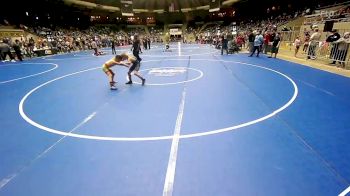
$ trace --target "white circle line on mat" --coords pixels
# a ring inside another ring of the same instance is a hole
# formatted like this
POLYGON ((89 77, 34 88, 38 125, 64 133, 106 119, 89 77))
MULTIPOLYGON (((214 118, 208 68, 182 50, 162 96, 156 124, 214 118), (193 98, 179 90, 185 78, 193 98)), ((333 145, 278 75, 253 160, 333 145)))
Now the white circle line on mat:
MULTIPOLYGON (((24 111, 24 104, 27 98, 34 92, 40 88, 50 83, 69 76, 100 68, 91 68, 59 77, 44 83, 36 87, 28 92, 21 100, 19 104, 19 112, 23 119, 32 125, 42 130, 52 133, 60 135, 67 136, 84 139, 98 140, 109 141, 147 141, 166 140, 173 139, 172 135, 163 136, 147 137, 113 137, 90 135, 79 134, 73 133, 69 133, 62 130, 58 130, 44 126, 34 121, 27 116, 24 111)), ((295 91, 289 101, 279 108, 266 115, 254 120, 246 122, 241 124, 219 129, 212 130, 204 132, 197 132, 192 134, 188 134, 180 135, 180 139, 188 138, 192 138, 211 135, 232 131, 258 123, 268 119, 276 115, 284 110, 290 106, 296 99, 298 95, 298 88, 295 82, 288 76, 278 71, 268 68, 261 66, 248 63, 231 61, 224 60, 202 59, 192 59, 195 60, 200 60, 220 62, 236 63, 251 66, 270 71, 276 73, 285 78, 291 83, 295 91)), ((170 60, 188 60, 186 59, 167 59, 170 60)), ((162 61, 160 60, 154 60, 157 61, 162 61)))
POLYGON ((193 56, 197 56, 206 55, 218 53, 218 51, 212 51, 214 52, 202 53, 195 54, 183 55, 142 55, 142 54, 139 56, 143 57, 141 56, 150 57, 180 57, 185 56, 183 57, 193 56))
POLYGON ((3 84, 11 82, 20 80, 28 78, 37 76, 54 70, 57 68, 58 68, 58 64, 50 63, 20 63, 22 64, 17 64, 15 65, 30 64, 45 64, 54 65, 54 67, 48 70, 34 74, 29 75, 22 77, 17 78, 4 81, 0 81, 0 84, 3 84))
MULTIPOLYGON (((199 76, 195 77, 195 78, 183 81, 176 82, 162 83, 146 83, 147 86, 162 86, 173 85, 186 83, 194 81, 199 79, 203 77, 203 75, 204 75, 202 71, 194 68, 180 67, 159 67, 160 68, 184 68, 186 69, 195 71, 199 73, 199 76)), ((141 70, 138 72, 148 71, 146 70, 158 69, 158 67, 157 67, 154 68, 150 68, 141 70)), ((135 82, 133 83, 140 84, 139 82, 135 82)))

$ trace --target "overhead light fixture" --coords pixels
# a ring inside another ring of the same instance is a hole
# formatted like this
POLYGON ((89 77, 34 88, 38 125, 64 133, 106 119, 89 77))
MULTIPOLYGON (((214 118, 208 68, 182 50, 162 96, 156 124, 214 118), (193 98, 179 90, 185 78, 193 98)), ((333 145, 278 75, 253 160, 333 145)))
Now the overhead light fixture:
POLYGON ((202 6, 196 7, 196 10, 209 10, 210 6, 208 5, 204 6, 202 6))
POLYGON ((216 8, 212 9, 209 9, 209 12, 215 12, 220 11, 220 8, 216 8))
POLYGON ((145 9, 133 9, 134 12, 149 12, 151 10, 145 9))
POLYGON ((181 11, 184 12, 188 12, 192 10, 192 8, 182 8, 181 11))
POLYGON ((227 5, 232 4, 236 2, 238 2, 238 0, 227 0, 223 2, 222 1, 222 5, 227 5))
POLYGON ((153 10, 153 12, 158 13, 164 13, 164 9, 160 9, 156 10, 153 10))

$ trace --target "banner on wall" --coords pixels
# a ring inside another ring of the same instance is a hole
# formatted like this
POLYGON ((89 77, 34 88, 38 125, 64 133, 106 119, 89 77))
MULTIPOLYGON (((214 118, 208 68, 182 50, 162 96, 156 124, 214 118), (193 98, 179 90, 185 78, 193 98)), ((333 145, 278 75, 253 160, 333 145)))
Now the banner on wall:
POLYGON ((177 28, 174 28, 170 29, 170 35, 180 35, 183 33, 177 28))
POLYGON ((122 15, 123 16, 134 16, 133 9, 133 1, 131 0, 121 0, 121 9, 120 7, 122 15))

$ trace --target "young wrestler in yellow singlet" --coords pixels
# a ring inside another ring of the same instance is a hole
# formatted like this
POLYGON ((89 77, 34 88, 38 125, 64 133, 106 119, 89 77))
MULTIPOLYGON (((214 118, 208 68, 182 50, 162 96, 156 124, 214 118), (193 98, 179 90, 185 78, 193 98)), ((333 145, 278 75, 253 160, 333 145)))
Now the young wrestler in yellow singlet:
POLYGON ((107 75, 109 79, 110 87, 111 90, 116 90, 117 88, 116 89, 114 78, 115 74, 110 68, 116 65, 124 66, 126 67, 130 67, 127 64, 122 62, 123 61, 123 57, 120 55, 116 55, 115 57, 109 60, 103 64, 102 69, 107 75))

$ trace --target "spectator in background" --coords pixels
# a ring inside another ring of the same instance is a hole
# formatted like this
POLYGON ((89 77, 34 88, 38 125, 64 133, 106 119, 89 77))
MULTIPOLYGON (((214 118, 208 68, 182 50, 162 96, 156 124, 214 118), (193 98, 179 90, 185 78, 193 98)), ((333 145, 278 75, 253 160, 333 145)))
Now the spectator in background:
POLYGON ((92 40, 91 45, 91 47, 94 51, 94 55, 98 56, 99 55, 98 52, 98 48, 97 44, 95 40, 92 40))
POLYGON ((272 58, 273 54, 275 54, 275 57, 273 58, 276 58, 278 53, 279 48, 281 41, 281 37, 280 33, 277 33, 275 37, 274 38, 272 45, 271 54, 272 55, 267 58, 272 58))
POLYGON ((3 58, 3 54, 5 50, 5 46, 6 47, 2 40, 0 40, 0 60, 3 62, 5 62, 6 59, 3 58))
POLYGON ((1 58, 2 62, 5 62, 8 54, 9 58, 10 56, 11 62, 15 62, 15 60, 11 53, 11 51, 10 47, 7 43, 7 40, 2 40, 2 42, 0 42, 0 48, 1 58))
POLYGON ((243 48, 245 44, 245 40, 243 36, 244 35, 239 34, 236 39, 236 42, 239 48, 240 47, 241 48, 242 46, 243 48))
POLYGON ((299 37, 300 36, 297 36, 294 42, 295 49, 295 53, 294 56, 297 57, 297 54, 299 50, 301 45, 301 41, 299 37))
POLYGON ((345 68, 345 62, 348 52, 350 44, 350 32, 346 32, 342 38, 341 38, 334 42, 337 44, 338 44, 336 54, 333 62, 338 61, 340 65, 340 67, 345 68))
POLYGON ((261 47, 264 41, 262 34, 261 36, 261 31, 258 31, 257 35, 255 36, 254 43, 254 47, 252 52, 250 56, 248 57, 252 57, 254 54, 257 49, 257 53, 256 57, 259 57, 259 52, 260 54, 261 47))
POLYGON ((116 53, 115 44, 115 40, 111 40, 111 42, 112 54, 115 55, 116 53))
POLYGON ((145 36, 142 40, 143 40, 144 51, 145 50, 147 50, 148 49, 147 44, 147 40, 145 36))
POLYGON ((149 37, 148 36, 147 41, 148 49, 150 50, 151 41, 149 37))
POLYGON ((271 43, 269 43, 272 47, 272 42, 273 42, 276 35, 276 29, 273 29, 271 35, 270 33, 270 38, 269 42, 271 43))
POLYGON ((13 44, 13 48, 15 51, 17 58, 21 61, 23 61, 22 57, 21 48, 20 42, 19 40, 15 40, 15 43, 13 44))
POLYGON ((263 50, 264 54, 268 54, 267 53, 269 50, 270 34, 270 31, 268 30, 267 30, 264 35, 264 41, 263 50))
POLYGON ((310 35, 307 31, 305 34, 303 49, 303 52, 306 53, 308 49, 310 41, 310 35))
POLYGON ((307 58, 312 60, 316 59, 316 51, 317 47, 319 44, 321 36, 321 33, 319 33, 319 29, 317 28, 315 28, 315 32, 311 35, 310 40, 310 45, 308 50, 308 54, 307 58))
POLYGON ((340 35, 337 31, 336 29, 335 29, 331 31, 332 34, 331 35, 327 37, 326 42, 334 42, 338 40, 338 38, 339 40, 341 36, 340 35))
MULTIPOLYGON (((335 56, 334 56, 337 52, 337 46, 333 45, 333 43, 340 39, 341 36, 340 35, 337 31, 338 30, 334 30, 330 31, 333 33, 331 35, 327 37, 326 42, 331 43, 331 50, 330 57, 331 59, 335 59, 335 56)), ((335 64, 335 61, 334 61, 330 64, 335 64)))
POLYGON ((221 39, 221 55, 223 55, 223 51, 225 50, 227 55, 228 55, 228 41, 226 36, 222 36, 221 39))
POLYGON ((28 47, 29 48, 28 53, 31 59, 32 55, 33 57, 34 51, 35 42, 32 36, 29 40, 28 47))
POLYGON ((252 53, 254 48, 254 44, 255 36, 252 30, 249 30, 248 41, 249 42, 248 45, 249 52, 252 53))

